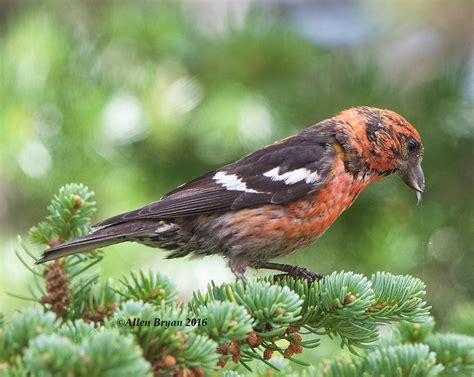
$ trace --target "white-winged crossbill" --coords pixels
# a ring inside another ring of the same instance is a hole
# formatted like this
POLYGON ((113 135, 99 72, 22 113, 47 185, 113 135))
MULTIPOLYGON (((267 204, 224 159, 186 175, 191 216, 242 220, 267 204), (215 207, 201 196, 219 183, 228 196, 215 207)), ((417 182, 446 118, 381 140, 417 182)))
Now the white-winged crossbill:
POLYGON ((358 107, 343 111, 334 117, 318 123, 300 132, 254 152, 235 162, 208 173, 177 188, 156 201, 142 208, 118 215, 96 224, 97 230, 85 237, 48 248, 36 263, 41 263, 72 254, 127 241, 135 242, 172 251, 167 258, 174 258, 188 255, 203 256, 214 254, 224 255, 236 277, 243 279, 247 267, 275 269, 312 280, 320 276, 303 268, 268 262, 274 258, 284 256, 308 245, 321 236, 344 210, 348 208, 367 185, 395 173, 401 176, 404 182, 416 191, 419 199, 424 189, 424 177, 420 164, 424 153, 418 132, 402 117, 395 112, 367 107, 358 107))

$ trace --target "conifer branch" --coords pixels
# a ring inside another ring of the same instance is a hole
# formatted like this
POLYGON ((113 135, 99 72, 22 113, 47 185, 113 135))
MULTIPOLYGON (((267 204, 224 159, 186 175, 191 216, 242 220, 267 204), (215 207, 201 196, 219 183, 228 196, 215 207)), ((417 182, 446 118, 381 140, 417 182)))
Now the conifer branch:
MULTIPOLYGON (((291 365, 296 363, 307 365, 299 356, 305 349, 319 347, 325 336, 336 337, 353 355, 326 364, 319 368, 313 366, 304 370, 307 376, 411 375, 415 376, 466 375, 474 371, 473 338, 465 336, 433 334, 434 323, 428 316, 429 308, 424 300, 425 284, 412 276, 397 276, 387 273, 377 273, 370 278, 351 272, 334 272, 318 282, 310 284, 305 280, 286 277, 275 281, 271 278, 256 279, 244 286, 240 281, 218 285, 212 282, 204 292, 195 291, 189 303, 177 302, 177 292, 171 280, 155 271, 133 272, 117 281, 109 280, 101 281, 96 268, 102 257, 100 252, 71 256, 35 269, 27 262, 37 253, 20 240, 19 258, 37 280, 31 299, 38 302, 39 306, 24 311, 7 321, 0 315, 0 371, 7 376, 24 376, 34 371, 39 375, 63 375, 68 373, 77 376, 101 375, 126 376, 203 376, 240 365, 252 371, 250 375, 264 375, 268 368, 285 371, 286 375, 293 373, 291 365), (390 338, 379 339, 379 325, 396 323, 396 330, 390 338)), ((64 186, 53 199, 46 219, 29 232, 33 243, 50 244, 86 234, 90 226, 90 216, 95 210, 92 193, 85 186, 72 184, 64 186)), ((222 375, 231 377, 238 376, 237 372, 225 371, 222 375)))

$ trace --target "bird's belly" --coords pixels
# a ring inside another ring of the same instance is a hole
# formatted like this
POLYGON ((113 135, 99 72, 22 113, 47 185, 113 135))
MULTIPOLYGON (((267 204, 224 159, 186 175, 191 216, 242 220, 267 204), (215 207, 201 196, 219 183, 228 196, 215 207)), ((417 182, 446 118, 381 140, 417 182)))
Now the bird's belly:
POLYGON ((237 253, 243 252, 256 259, 269 259, 283 256, 308 245, 323 234, 344 210, 348 208, 368 183, 345 173, 336 176, 316 192, 286 206, 276 205, 271 205, 241 210, 231 214, 226 227, 228 233, 226 235, 227 247, 233 249, 237 253))

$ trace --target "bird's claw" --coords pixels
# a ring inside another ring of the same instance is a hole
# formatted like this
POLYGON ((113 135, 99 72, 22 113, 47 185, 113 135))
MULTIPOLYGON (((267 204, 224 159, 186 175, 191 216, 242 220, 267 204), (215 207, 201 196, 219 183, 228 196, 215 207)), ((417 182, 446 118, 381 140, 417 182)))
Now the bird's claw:
POLYGON ((288 272, 289 273, 283 274, 278 274, 273 276, 274 281, 275 280, 280 280, 287 276, 295 278, 303 278, 307 280, 308 284, 310 284, 314 282, 322 280, 324 277, 324 275, 311 271, 308 269, 303 267, 297 266, 292 266, 288 272))
POLYGON ((242 284, 244 288, 247 287, 248 283, 248 281, 244 274, 242 273, 240 274, 236 274, 236 281, 239 282, 239 280, 242 284))

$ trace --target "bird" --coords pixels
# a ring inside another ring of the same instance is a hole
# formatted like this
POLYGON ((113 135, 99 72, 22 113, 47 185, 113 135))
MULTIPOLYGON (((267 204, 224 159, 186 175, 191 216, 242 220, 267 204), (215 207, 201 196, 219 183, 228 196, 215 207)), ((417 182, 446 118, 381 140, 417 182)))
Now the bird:
POLYGON ((37 264, 74 254, 128 241, 135 242, 168 251, 167 259, 187 256, 200 257, 217 254, 223 256, 236 277, 245 282, 245 273, 248 268, 277 270, 293 277, 305 278, 310 282, 321 279, 323 275, 300 266, 271 262, 274 258, 286 256, 307 246, 319 238, 354 201, 369 184, 397 174, 416 194, 419 202, 425 187, 425 179, 421 166, 424 150, 419 133, 405 118, 391 110, 360 106, 344 110, 332 117, 247 155, 239 160, 207 173, 178 187, 157 200, 141 208, 117 215, 95 224, 96 230, 86 236, 53 246, 44 251, 37 264))

